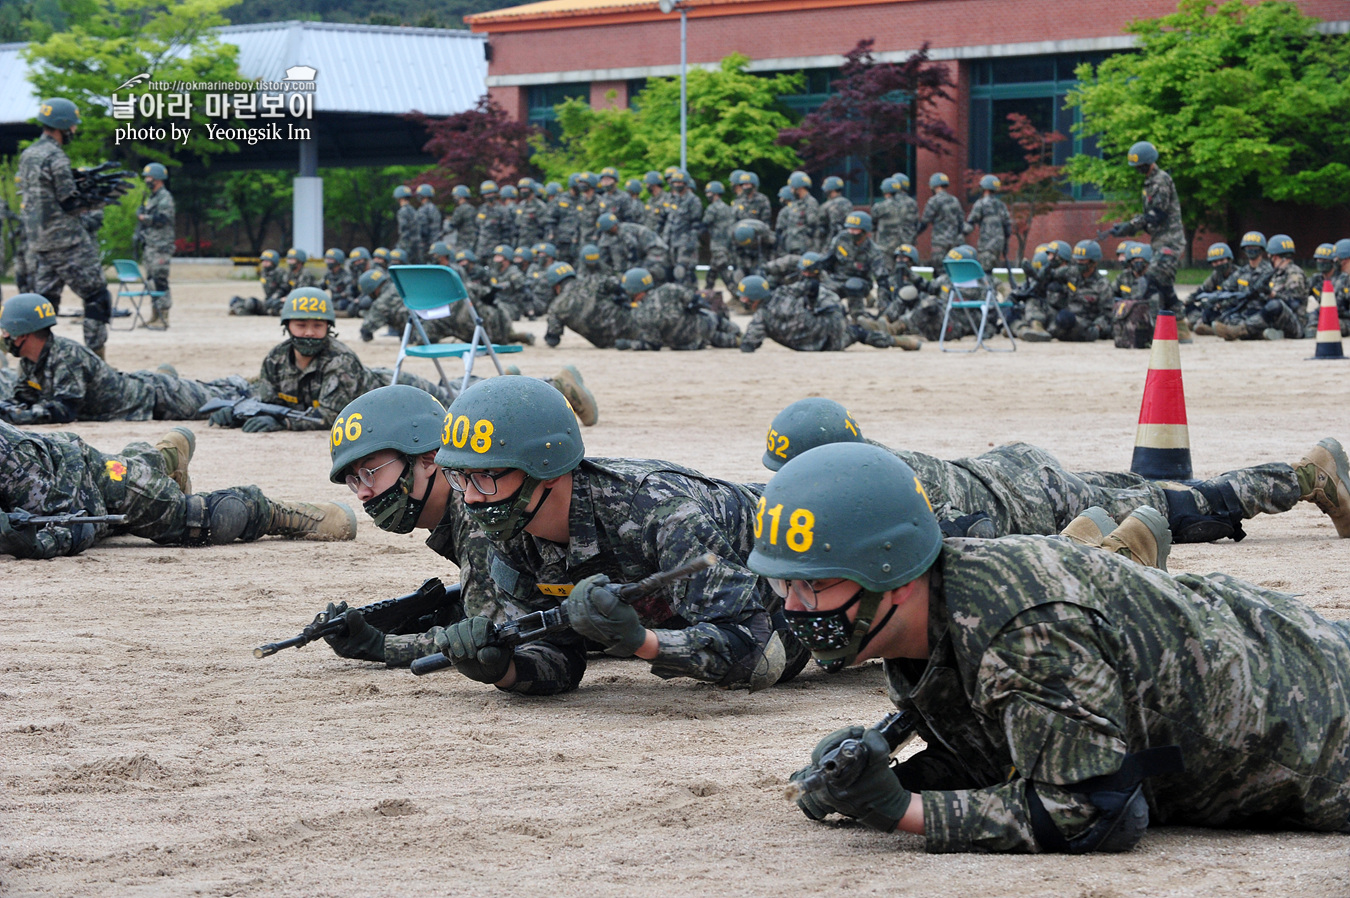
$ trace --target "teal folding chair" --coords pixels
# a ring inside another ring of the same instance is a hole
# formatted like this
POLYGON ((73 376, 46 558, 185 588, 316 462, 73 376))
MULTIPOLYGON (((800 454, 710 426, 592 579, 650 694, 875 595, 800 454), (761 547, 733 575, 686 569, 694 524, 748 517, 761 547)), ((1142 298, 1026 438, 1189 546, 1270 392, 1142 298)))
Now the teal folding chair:
POLYGON ((939 341, 940 351, 945 352, 972 353, 982 348, 987 351, 1008 352, 1016 351, 1015 339, 1004 311, 1012 308, 1012 303, 1000 301, 993 279, 984 271, 978 260, 962 259, 944 259, 943 264, 954 288, 949 294, 945 309, 939 341), (969 350, 948 349, 945 345, 949 322, 954 309, 961 310, 972 327, 976 327, 974 310, 980 311, 975 346, 969 350), (997 316, 998 323, 1011 342, 1008 348, 996 349, 985 344, 985 326, 991 319, 991 313, 997 316), (961 288, 981 288, 984 296, 979 300, 962 300, 961 288))
POLYGON ((389 274, 409 313, 403 333, 392 382, 397 383, 403 362, 407 357, 431 359, 436 366, 442 387, 448 391, 451 386, 439 359, 455 357, 462 359, 465 368, 460 390, 466 389, 471 379, 474 361, 481 354, 491 358, 498 374, 504 373, 497 354, 523 351, 520 345, 495 345, 490 342, 482 320, 471 301, 459 273, 450 267, 437 265, 402 265, 390 267, 389 274), (455 304, 461 302, 466 305, 475 324, 471 343, 433 344, 429 340, 421 321, 447 317, 455 312, 455 304), (409 345, 414 329, 422 345, 409 345))
POLYGON ((147 323, 142 314, 142 304, 146 298, 153 298, 167 295, 167 291, 150 290, 136 261, 125 259, 115 259, 113 263, 118 280, 119 288, 113 303, 114 314, 121 300, 125 298, 130 306, 131 325, 128 330, 134 329, 139 321, 143 328, 147 323))

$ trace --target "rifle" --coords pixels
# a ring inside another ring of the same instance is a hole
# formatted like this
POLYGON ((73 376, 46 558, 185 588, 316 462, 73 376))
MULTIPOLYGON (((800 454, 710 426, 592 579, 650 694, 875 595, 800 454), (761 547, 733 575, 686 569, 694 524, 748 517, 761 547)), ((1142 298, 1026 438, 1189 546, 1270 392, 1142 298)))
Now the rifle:
POLYGON ((267 415, 279 418, 290 418, 295 420, 322 423, 322 416, 316 407, 302 411, 285 406, 267 403, 252 397, 247 397, 237 400, 231 400, 223 398, 217 398, 210 400, 198 409, 198 414, 207 414, 223 408, 232 408, 235 417, 250 418, 260 415, 267 415))
POLYGON ((118 162, 110 160, 95 167, 76 169, 72 172, 80 208, 98 208, 115 203, 131 189, 136 173, 117 168, 118 162))
MULTIPOLYGON (((492 645, 510 648, 571 629, 568 615, 562 604, 551 608, 529 614, 492 627, 492 645)), ((715 564, 718 560, 716 555, 707 553, 672 571, 655 573, 635 583, 614 586, 613 590, 622 602, 629 604, 672 583, 689 577, 715 564)), ((419 676, 453 666, 453 662, 443 653, 437 653, 414 660, 411 665, 412 674, 419 676)))
POLYGON ((17 528, 44 526, 68 526, 74 524, 124 524, 128 516, 119 514, 113 515, 90 515, 82 511, 52 515, 36 515, 21 509, 2 513, 7 516, 10 526, 17 528))
MULTIPOLYGON (((856 781, 868 764, 870 752, 862 738, 845 740, 828 752, 799 779, 791 782, 784 791, 784 797, 790 801, 796 801, 806 795, 830 786, 847 787, 856 781)), ((915 733, 919 717, 912 711, 897 711, 887 715, 870 729, 882 735, 893 754, 905 745, 915 733)))
MULTIPOLYGON (((460 599, 461 588, 459 584, 446 588, 438 578, 428 578, 415 592, 375 602, 357 609, 372 626, 392 635, 424 632, 443 621, 447 622, 464 616, 460 599)), ((253 654, 260 659, 274 654, 284 649, 303 646, 321 638, 346 635, 345 602, 330 617, 326 611, 320 613, 295 637, 255 648, 253 654)))

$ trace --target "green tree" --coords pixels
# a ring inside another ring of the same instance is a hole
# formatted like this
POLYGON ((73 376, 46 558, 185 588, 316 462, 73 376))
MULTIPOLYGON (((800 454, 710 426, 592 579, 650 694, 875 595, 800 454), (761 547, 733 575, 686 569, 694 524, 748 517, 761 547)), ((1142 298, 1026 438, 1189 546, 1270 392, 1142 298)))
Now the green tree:
MULTIPOLYGON (((290 220, 293 198, 292 178, 288 173, 261 171, 237 171, 224 176, 218 186, 218 201, 206 216, 217 229, 230 228, 236 236, 236 242, 241 237, 247 243, 250 255, 258 256, 271 228, 276 224, 284 236, 291 233, 290 220)), ((288 247, 283 246, 279 248, 283 253, 288 247)))
MULTIPOLYGON (((71 16, 70 27, 29 45, 23 53, 31 68, 30 79, 40 97, 63 96, 77 103, 83 122, 69 151, 73 159, 86 161, 106 159, 110 153, 133 164, 151 160, 172 163, 171 152, 187 152, 200 157, 238 149, 231 143, 210 140, 206 133, 203 94, 194 94, 192 121, 180 121, 181 126, 191 126, 191 136, 185 145, 127 140, 114 144, 115 130, 119 125, 154 126, 162 122, 139 114, 131 122, 113 120, 107 105, 109 96, 134 75, 147 72, 152 80, 210 81, 243 80, 237 68, 237 47, 221 42, 210 29, 227 23, 220 13, 231 0, 66 0, 71 10, 79 6, 80 17, 71 16)), ((130 88, 119 93, 119 97, 146 92, 130 88)), ((166 116, 162 125, 174 121, 166 116)))
POLYGON ((396 236, 396 201, 392 199, 393 190, 398 185, 411 183, 423 169, 410 166, 390 166, 378 168, 320 169, 324 188, 324 210, 329 229, 336 230, 339 243, 345 250, 361 244, 370 249, 389 244, 396 236))
MULTIPOLYGON (((785 74, 763 77, 746 72, 747 57, 735 53, 722 60, 717 70, 690 69, 687 76, 687 119, 688 169, 698 183, 725 176, 726 172, 737 167, 752 169, 767 166, 790 169, 801 165, 796 150, 775 144, 779 132, 793 123, 779 96, 799 92, 803 83, 800 74, 785 74)), ((570 172, 615 165, 627 177, 679 163, 679 77, 652 79, 627 109, 593 109, 582 100, 569 100, 557 107, 562 132, 557 147, 549 147, 538 137, 532 162, 546 172, 545 180, 561 180, 570 172)))
POLYGON ((1079 69, 1080 87, 1069 94, 1068 105, 1082 110, 1078 134, 1097 138, 1103 157, 1075 156, 1064 168, 1072 181, 1099 185, 1111 202, 1110 214, 1120 218, 1139 210, 1141 177, 1123 161, 1128 147, 1138 140, 1153 141, 1182 198, 1183 223, 1189 238, 1200 225, 1236 235, 1244 213, 1261 200, 1328 206, 1342 203, 1350 190, 1350 136, 1345 117, 1350 105, 1350 36, 1316 32, 1316 20, 1302 14, 1294 3, 1269 0, 1252 5, 1236 0, 1217 5, 1211 0, 1181 0, 1176 13, 1158 19, 1132 22, 1125 30, 1138 36, 1138 52, 1116 55, 1101 63, 1094 74, 1089 65, 1079 69))

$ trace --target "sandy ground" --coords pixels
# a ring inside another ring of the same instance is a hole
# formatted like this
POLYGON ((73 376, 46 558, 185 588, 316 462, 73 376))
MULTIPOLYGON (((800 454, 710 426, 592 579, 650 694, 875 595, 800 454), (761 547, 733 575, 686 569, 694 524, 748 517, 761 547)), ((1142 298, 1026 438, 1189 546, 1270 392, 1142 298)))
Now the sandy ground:
MULTIPOLYGON (((598 658, 577 693, 543 700, 506 695, 448 672, 425 678, 337 658, 322 644, 255 661, 253 646, 294 634, 331 598, 360 603, 408 591, 427 576, 456 577, 416 536, 385 535, 363 518, 357 542, 322 546, 273 540, 203 549, 164 548, 132 538, 113 539, 78 557, 44 562, 0 562, 0 895, 808 895, 837 893, 942 896, 1350 895, 1350 836, 1157 829, 1129 856, 1051 857, 927 856, 918 837, 883 837, 854 825, 814 825, 781 798, 781 787, 820 736, 842 724, 875 722, 888 708, 877 667, 827 677, 813 668, 791 684, 754 695, 652 677, 642 663, 598 658)), ((570 332, 559 349, 532 348, 515 357, 526 374, 545 375, 576 363, 600 401, 601 424, 584 432, 590 454, 665 457, 728 479, 766 480, 759 459, 768 422, 785 403, 815 393, 843 401, 870 438, 953 458, 1006 442, 1023 439, 1050 448, 1071 468, 1125 470, 1129 463, 1148 354, 1095 345, 1023 345, 1012 355, 852 350, 839 354, 794 354, 770 344, 751 357, 735 351, 628 353, 596 350, 570 332)), ((1237 345, 1203 337, 1182 352, 1196 475, 1268 460, 1292 460, 1327 433, 1350 441, 1350 363, 1308 363, 1309 341, 1237 345)), ((1349 547, 1311 505, 1250 524, 1246 542, 1175 548, 1173 570, 1220 570, 1296 592, 1330 617, 1350 617, 1349 547)), ((107 359, 127 371, 170 361, 189 377, 253 372, 280 334, 276 319, 226 317, 226 298, 248 283, 178 283, 172 331, 114 333, 107 359)), ((326 433, 247 434, 201 426, 192 476, 200 489, 252 482, 278 498, 345 500, 347 488, 327 483, 326 433)), ((164 423, 79 424, 82 436, 108 452, 133 439, 157 440, 164 423)), ((390 337, 363 346, 347 322, 340 328, 369 364, 392 364, 397 347, 390 337)), ((63 319, 59 332, 78 338, 78 327, 63 319)))

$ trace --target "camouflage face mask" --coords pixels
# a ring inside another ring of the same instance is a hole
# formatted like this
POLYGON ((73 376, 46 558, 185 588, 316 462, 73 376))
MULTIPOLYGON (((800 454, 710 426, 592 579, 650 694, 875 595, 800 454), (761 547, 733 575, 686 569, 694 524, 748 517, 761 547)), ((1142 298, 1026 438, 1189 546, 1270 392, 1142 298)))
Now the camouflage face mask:
POLYGON ((428 478, 427 486, 421 498, 415 500, 412 495, 414 480, 414 465, 411 459, 405 459, 405 471, 391 487, 363 504, 363 508, 379 528, 388 532, 404 534, 412 531, 429 497, 435 478, 428 478))
POLYGON ((312 358, 318 355, 325 347, 328 343, 329 337, 300 337, 292 336, 291 339, 296 351, 301 355, 312 358))
POLYGON ((861 589, 855 596, 839 608, 829 611, 784 611, 790 631, 809 649, 816 664, 829 673, 839 672, 852 663, 870 639, 873 619, 882 597, 881 593, 861 589), (855 605, 860 605, 856 621, 849 622, 847 611, 855 605))
POLYGON ((491 538, 504 541, 512 539, 525 529, 547 499, 551 490, 545 490, 533 511, 526 511, 536 486, 542 481, 526 475, 515 493, 493 502, 483 503, 465 503, 465 510, 483 529, 491 538))

